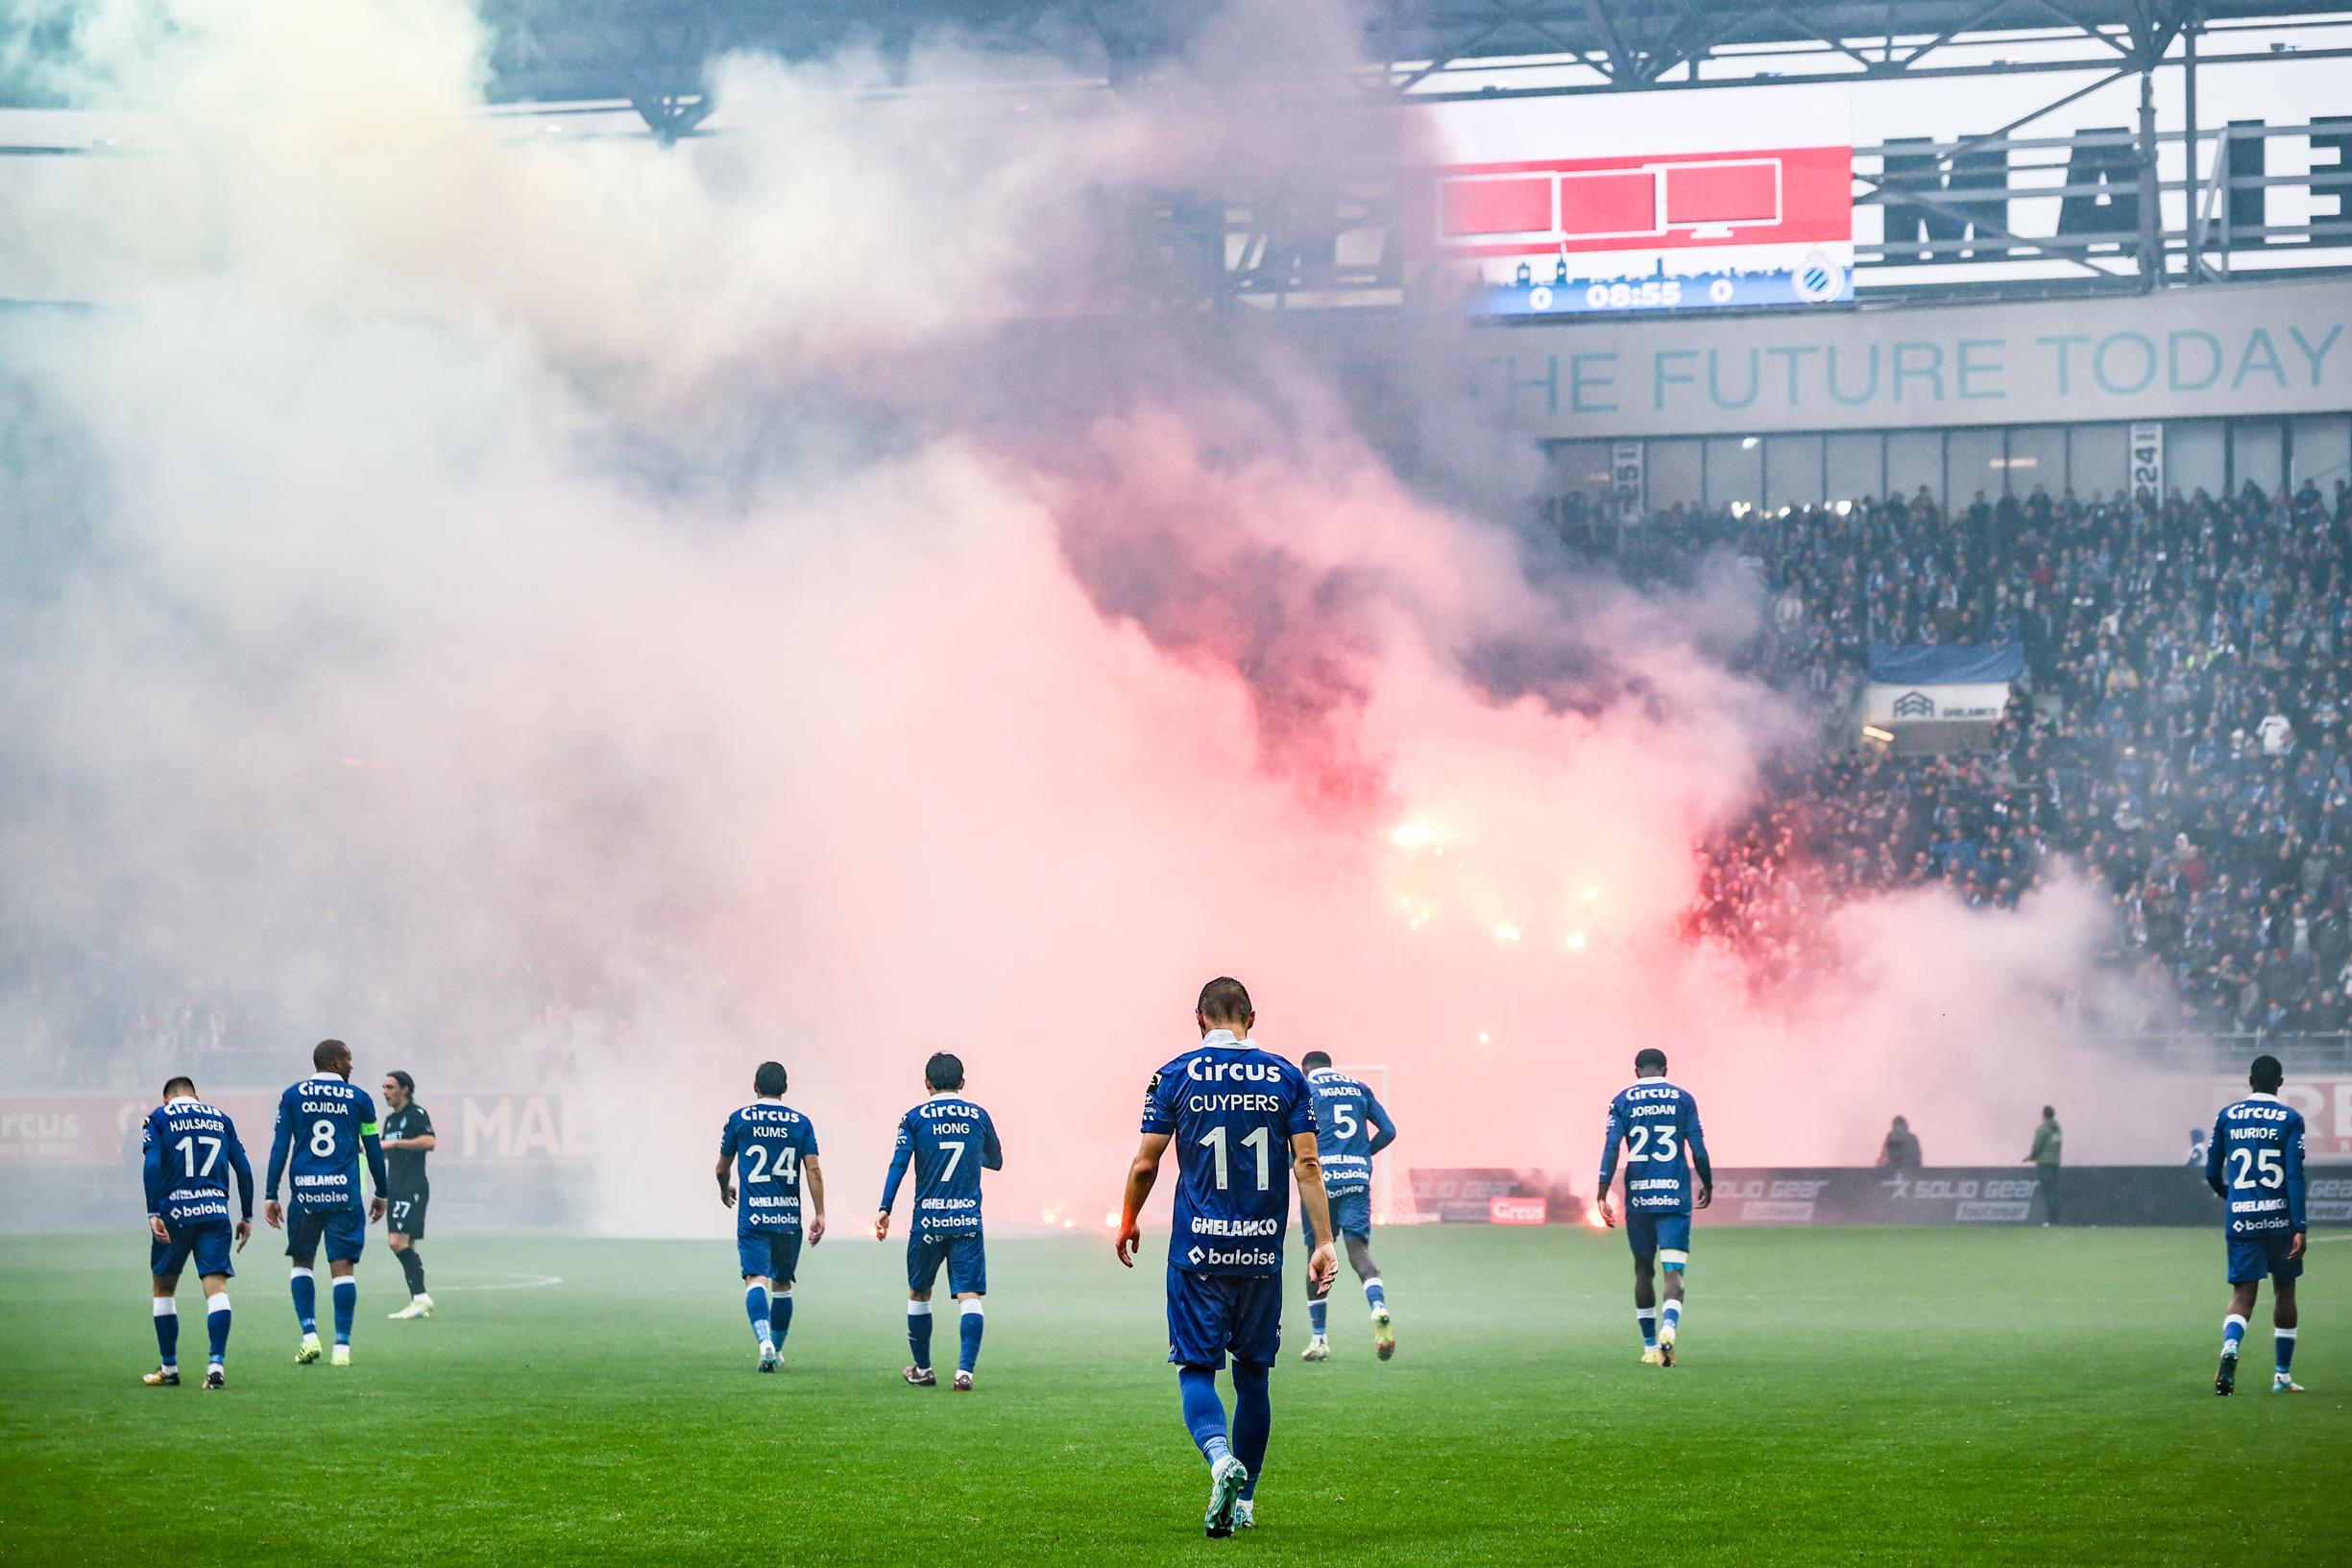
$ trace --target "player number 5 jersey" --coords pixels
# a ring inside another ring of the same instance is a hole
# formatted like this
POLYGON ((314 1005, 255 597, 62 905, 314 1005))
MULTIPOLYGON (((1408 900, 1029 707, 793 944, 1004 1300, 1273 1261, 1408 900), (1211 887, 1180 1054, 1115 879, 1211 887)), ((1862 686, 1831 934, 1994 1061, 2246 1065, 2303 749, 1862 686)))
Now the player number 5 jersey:
POLYGON ((2206 1159, 2206 1179, 2225 1203, 2225 1234, 2234 1238, 2305 1231, 2305 1122, 2301 1113, 2272 1095, 2256 1093, 2224 1108, 2217 1118, 2206 1159))
POLYGON ((1372 1158, 1395 1137, 1394 1124, 1368 1085, 1332 1069, 1320 1069, 1306 1077, 1313 1097, 1318 1131, 1318 1151, 1327 1191, 1334 1195, 1369 1191, 1372 1174, 1372 1158))
POLYGON ((1178 1170, 1169 1261, 1176 1267, 1198 1273, 1260 1275, 1280 1273, 1290 1194, 1291 1138, 1317 1130, 1313 1095, 1297 1067, 1218 1029, 1207 1034, 1199 1049, 1172 1061, 1154 1074, 1147 1090, 1141 1131, 1170 1136, 1177 1152, 1178 1170))
POLYGON ((1689 1215, 1694 1197, 1689 1174, 1694 1164, 1701 1177, 1711 1176, 1695 1098, 1661 1077, 1641 1079, 1613 1098, 1608 1113, 1597 1190, 1606 1195, 1614 1175, 1621 1147, 1626 1167, 1626 1208, 1629 1213, 1689 1215))

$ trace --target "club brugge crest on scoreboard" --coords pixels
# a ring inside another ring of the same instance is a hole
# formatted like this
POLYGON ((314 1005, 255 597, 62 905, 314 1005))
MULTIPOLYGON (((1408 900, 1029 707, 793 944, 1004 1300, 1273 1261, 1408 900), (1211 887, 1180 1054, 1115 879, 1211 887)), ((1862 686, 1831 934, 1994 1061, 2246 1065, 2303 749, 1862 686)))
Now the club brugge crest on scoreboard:
POLYGON ((1934 718, 1936 711, 1935 701, 1925 692, 1915 689, 1896 698, 1892 706, 1893 716, 1897 718, 1934 718))
POLYGON ((1817 251, 1807 254, 1793 275, 1792 286, 1798 298, 1808 303, 1835 302, 1845 297, 1848 271, 1823 253, 1817 251))

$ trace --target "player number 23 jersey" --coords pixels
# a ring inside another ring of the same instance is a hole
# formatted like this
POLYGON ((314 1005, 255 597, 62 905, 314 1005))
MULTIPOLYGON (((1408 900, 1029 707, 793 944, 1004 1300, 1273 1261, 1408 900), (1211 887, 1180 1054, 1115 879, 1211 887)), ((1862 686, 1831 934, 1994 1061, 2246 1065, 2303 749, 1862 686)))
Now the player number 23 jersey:
POLYGON ((1228 1031, 1215 1030, 1195 1049, 1167 1064, 1150 1080, 1142 1121, 1144 1134, 1167 1134, 1176 1148, 1178 1171, 1169 1254, 1172 1266, 1200 1274, 1279 1274, 1290 1195, 1290 1140, 1317 1130, 1313 1095, 1296 1066, 1237 1039, 1228 1031))
POLYGON ((1613 1097, 1607 1116, 1599 1176, 1599 1192, 1608 1193, 1622 1149, 1626 1170, 1626 1209, 1628 1213, 1689 1214, 1692 1207, 1691 1167, 1695 1164, 1703 1175, 1708 1170, 1708 1157, 1695 1098, 1688 1092, 1660 1077, 1639 1080, 1613 1097))

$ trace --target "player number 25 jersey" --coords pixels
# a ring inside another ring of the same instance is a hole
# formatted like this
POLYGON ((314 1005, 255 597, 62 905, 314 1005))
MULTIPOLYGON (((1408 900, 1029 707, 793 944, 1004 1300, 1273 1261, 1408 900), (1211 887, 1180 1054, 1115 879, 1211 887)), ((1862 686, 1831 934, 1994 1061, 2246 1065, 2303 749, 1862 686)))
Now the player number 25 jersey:
POLYGON ((1290 1139, 1317 1130, 1314 1097, 1295 1065, 1216 1029, 1196 1049, 1163 1066, 1148 1086, 1141 1131, 1170 1136, 1179 1163, 1169 1255, 1173 1266, 1198 1273, 1260 1275, 1280 1273, 1290 1194, 1290 1139))
POLYGON ((2255 1093, 2225 1107, 2217 1118, 2206 1159, 2207 1181, 2225 1201, 2225 1234, 2235 1239, 2305 1230, 2305 1122, 2302 1114, 2271 1094, 2255 1093))
POLYGON ((819 1154, 813 1126, 805 1116, 776 1100, 760 1100, 732 1112, 722 1131, 720 1156, 734 1158, 739 1194, 737 1206, 739 1235, 800 1233, 801 1229, 801 1162, 819 1154))
POLYGON ((1694 1165, 1703 1177, 1711 1175, 1695 1098, 1686 1091, 1659 1077, 1642 1079, 1619 1092, 1612 1100, 1607 1117, 1597 1190, 1606 1195, 1615 1172, 1621 1146, 1626 1166, 1626 1212, 1689 1215, 1693 1198, 1689 1173, 1694 1165))

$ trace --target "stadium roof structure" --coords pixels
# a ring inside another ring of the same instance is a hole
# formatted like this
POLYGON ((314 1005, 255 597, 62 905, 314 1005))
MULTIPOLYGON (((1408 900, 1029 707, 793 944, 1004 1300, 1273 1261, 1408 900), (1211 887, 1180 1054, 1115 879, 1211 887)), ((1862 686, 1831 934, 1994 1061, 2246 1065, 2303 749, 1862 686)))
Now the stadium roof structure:
MULTIPOLYGON (((1367 81, 1403 94, 1558 94, 1686 88, 1759 80, 1821 81, 2110 68, 2154 70, 2183 38, 2205 35, 2208 61, 2256 56, 2229 53, 2229 35, 2243 24, 2316 25, 2318 18, 2352 19, 2352 8, 2284 0, 1370 0, 1359 8, 1367 81), (2034 59, 2005 60, 1953 47, 1993 36, 2033 38, 2034 59), (1552 66, 1557 78, 1537 85, 1496 85, 1498 74, 1537 61, 1552 66)), ((709 61, 733 51, 754 50, 800 60, 861 42, 902 67, 922 39, 953 37, 982 52, 1043 53, 1073 60, 1109 86, 1147 76, 1182 53, 1200 12, 1191 6, 1088 0, 485 0, 494 37, 490 95, 501 103, 632 102, 658 133, 682 133, 701 119, 709 61)))

